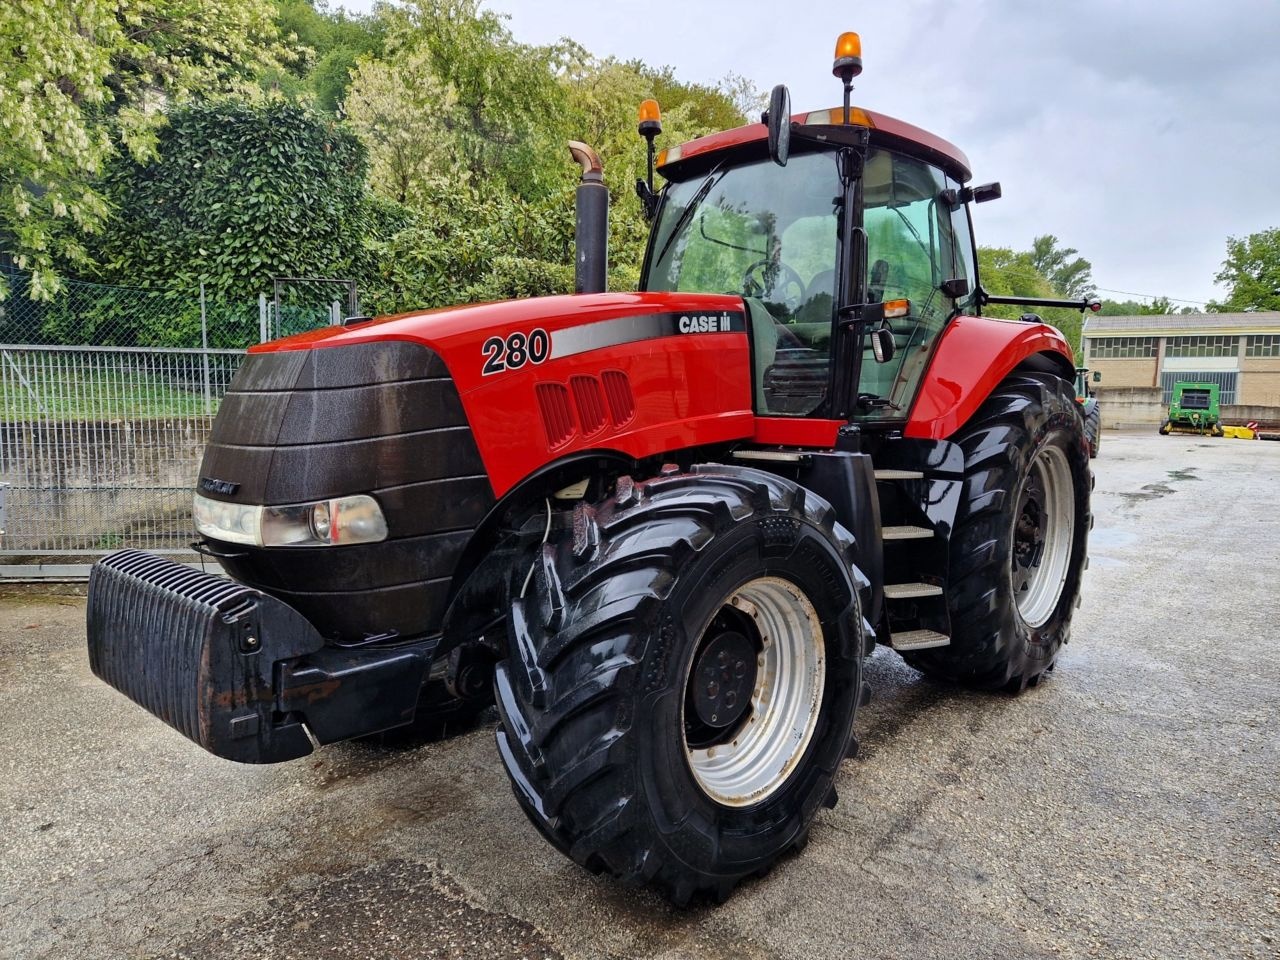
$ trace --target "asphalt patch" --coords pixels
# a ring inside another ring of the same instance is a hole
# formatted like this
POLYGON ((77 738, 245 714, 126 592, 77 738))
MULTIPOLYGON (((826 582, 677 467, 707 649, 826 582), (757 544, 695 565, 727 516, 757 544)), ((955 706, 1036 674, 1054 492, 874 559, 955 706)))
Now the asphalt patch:
POLYGON ((532 924, 474 906, 466 900, 460 889, 426 865, 401 860, 391 860, 321 881, 307 890, 268 897, 260 908, 165 955, 188 960, 228 960, 269 957, 275 960, 344 960, 351 957, 376 957, 390 960, 442 960, 469 957, 522 960, 562 960, 562 955, 532 924))

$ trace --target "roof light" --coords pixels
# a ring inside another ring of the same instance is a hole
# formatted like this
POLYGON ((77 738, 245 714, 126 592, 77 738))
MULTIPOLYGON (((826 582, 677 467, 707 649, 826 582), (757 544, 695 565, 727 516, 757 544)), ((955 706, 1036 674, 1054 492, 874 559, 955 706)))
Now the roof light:
MULTIPOLYGON (((825 110, 812 111, 806 115, 804 121, 805 125, 840 125, 843 121, 843 114, 841 108, 834 108, 825 110)), ((874 128, 875 124, 867 113, 861 108, 851 107, 849 120, 849 124, 874 128)))
POLYGON ((846 32, 839 35, 836 46, 833 68, 833 74, 847 83, 862 72, 862 58, 860 38, 856 32, 846 32))
POLYGON ((682 155, 682 145, 676 145, 660 151, 657 157, 657 165, 661 166, 679 161, 682 155))
POLYGON ((638 114, 638 132, 652 142, 652 138, 660 134, 662 129, 660 108, 658 102, 653 99, 646 99, 640 104, 638 114))

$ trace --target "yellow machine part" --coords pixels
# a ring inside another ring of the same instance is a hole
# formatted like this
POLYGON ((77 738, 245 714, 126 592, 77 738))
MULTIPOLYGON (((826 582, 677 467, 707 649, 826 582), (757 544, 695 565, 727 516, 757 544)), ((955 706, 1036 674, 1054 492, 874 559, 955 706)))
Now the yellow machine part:
POLYGON ((1257 439, 1257 432, 1245 426, 1231 426, 1223 425, 1222 429, 1224 437, 1250 440, 1257 439))

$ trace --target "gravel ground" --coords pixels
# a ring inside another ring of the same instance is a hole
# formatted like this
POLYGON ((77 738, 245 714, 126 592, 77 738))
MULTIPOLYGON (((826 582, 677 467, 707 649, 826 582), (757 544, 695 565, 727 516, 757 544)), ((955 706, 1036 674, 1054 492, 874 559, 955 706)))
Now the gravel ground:
POLYGON ((723 907, 675 911, 653 898, 589 876, 546 846, 517 809, 493 748, 491 724, 450 742, 394 751, 342 744, 295 763, 262 768, 236 766, 209 756, 93 678, 85 662, 82 599, 5 600, 0 615, 0 956, 27 958, 615 957, 720 958, 797 957, 1280 957, 1280 665, 1275 578, 1280 559, 1280 444, 1107 433, 1098 462, 1091 564, 1071 644, 1048 682, 1018 698, 976 695, 930 683, 883 650, 868 665, 876 699, 858 717, 863 750, 839 775, 840 804, 817 819, 808 850, 743 888, 723 907))

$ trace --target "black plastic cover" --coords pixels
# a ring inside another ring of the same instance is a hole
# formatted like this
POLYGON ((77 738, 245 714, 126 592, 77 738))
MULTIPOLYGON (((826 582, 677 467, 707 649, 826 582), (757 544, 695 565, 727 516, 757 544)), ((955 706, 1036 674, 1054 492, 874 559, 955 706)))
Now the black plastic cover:
POLYGON ((220 562, 237 579, 279 597, 304 614, 325 636, 347 642, 378 634, 423 635, 439 631, 456 563, 466 543, 496 501, 455 386, 438 354, 420 344, 403 341, 379 341, 356 345, 249 355, 228 391, 212 431, 200 473, 202 496, 246 504, 290 504, 355 494, 374 495, 386 518, 389 534, 386 542, 339 547, 265 548, 219 545, 220 562))

